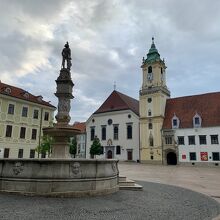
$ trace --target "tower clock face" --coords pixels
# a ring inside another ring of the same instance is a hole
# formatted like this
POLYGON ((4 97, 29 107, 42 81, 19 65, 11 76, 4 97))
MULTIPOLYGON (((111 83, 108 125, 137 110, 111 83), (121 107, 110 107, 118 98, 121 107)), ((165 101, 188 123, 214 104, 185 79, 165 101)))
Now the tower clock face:
POLYGON ((152 81, 153 77, 153 73, 148 73, 147 76, 148 81, 152 81))

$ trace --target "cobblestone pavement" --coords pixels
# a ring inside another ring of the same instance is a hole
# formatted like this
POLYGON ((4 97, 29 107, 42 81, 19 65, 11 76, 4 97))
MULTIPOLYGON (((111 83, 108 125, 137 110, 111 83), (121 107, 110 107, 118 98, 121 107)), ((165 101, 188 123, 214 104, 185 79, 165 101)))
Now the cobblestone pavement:
POLYGON ((119 167, 120 175, 125 176, 131 179, 143 181, 160 183, 178 186, 193 190, 202 193, 211 197, 218 201, 220 204, 220 167, 210 167, 188 166, 190 167, 184 166, 171 166, 151 165, 135 163, 128 163, 119 163, 119 167))
POLYGON ((59 219, 88 220, 94 220, 92 219, 104 220, 116 219, 125 220, 195 220, 211 219, 220 213, 220 204, 211 198, 199 193, 177 187, 155 183, 143 182, 138 182, 144 187, 144 191, 120 191, 111 195, 95 197, 79 198, 53 198, 35 197, 7 194, 0 194, 0 219, 3 220, 17 219, 15 220, 50 219, 55 220, 59 219))

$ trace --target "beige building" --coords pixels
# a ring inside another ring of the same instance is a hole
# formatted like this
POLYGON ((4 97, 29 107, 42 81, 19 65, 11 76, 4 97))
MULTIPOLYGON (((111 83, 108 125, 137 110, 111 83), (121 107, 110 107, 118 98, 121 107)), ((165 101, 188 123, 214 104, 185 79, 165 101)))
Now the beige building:
POLYGON ((0 157, 7 158, 31 158, 38 157, 37 153, 35 152, 35 148, 39 145, 40 141, 40 137, 43 135, 42 128, 54 125, 53 124, 53 114, 56 108, 48 102, 44 101, 41 96, 35 96, 20 88, 5 84, 0 81, 0 157))
POLYGON ((164 60, 161 60, 160 55, 157 50, 154 43, 154 39, 152 39, 152 44, 150 49, 147 55, 147 59, 143 58, 143 62, 141 67, 143 72, 142 87, 140 91, 139 105, 140 113, 140 158, 141 162, 149 163, 162 164, 162 142, 161 131, 163 123, 165 110, 166 101, 170 96, 170 92, 166 85, 166 66, 164 60))

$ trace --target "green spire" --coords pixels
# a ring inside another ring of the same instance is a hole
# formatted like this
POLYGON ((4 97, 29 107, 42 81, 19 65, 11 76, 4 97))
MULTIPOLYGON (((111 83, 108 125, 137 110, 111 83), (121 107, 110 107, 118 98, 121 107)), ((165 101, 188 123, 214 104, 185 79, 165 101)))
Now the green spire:
POLYGON ((161 61, 159 52, 158 51, 156 48, 154 41, 154 37, 152 37, 152 41, 151 48, 150 48, 148 53, 147 55, 147 59, 144 61, 147 63, 151 63, 157 61, 161 61))

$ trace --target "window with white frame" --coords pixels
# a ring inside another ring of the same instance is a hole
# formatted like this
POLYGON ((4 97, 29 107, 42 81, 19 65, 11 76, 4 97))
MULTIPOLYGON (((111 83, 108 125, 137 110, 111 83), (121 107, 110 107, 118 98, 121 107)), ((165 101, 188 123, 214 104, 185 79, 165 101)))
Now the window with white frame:
POLYGON ((178 117, 174 114, 173 118, 172 119, 172 128, 179 128, 180 121, 178 117))
POLYGON ((201 127, 201 124, 202 120, 199 114, 197 112, 193 118, 193 126, 196 128, 201 127))

